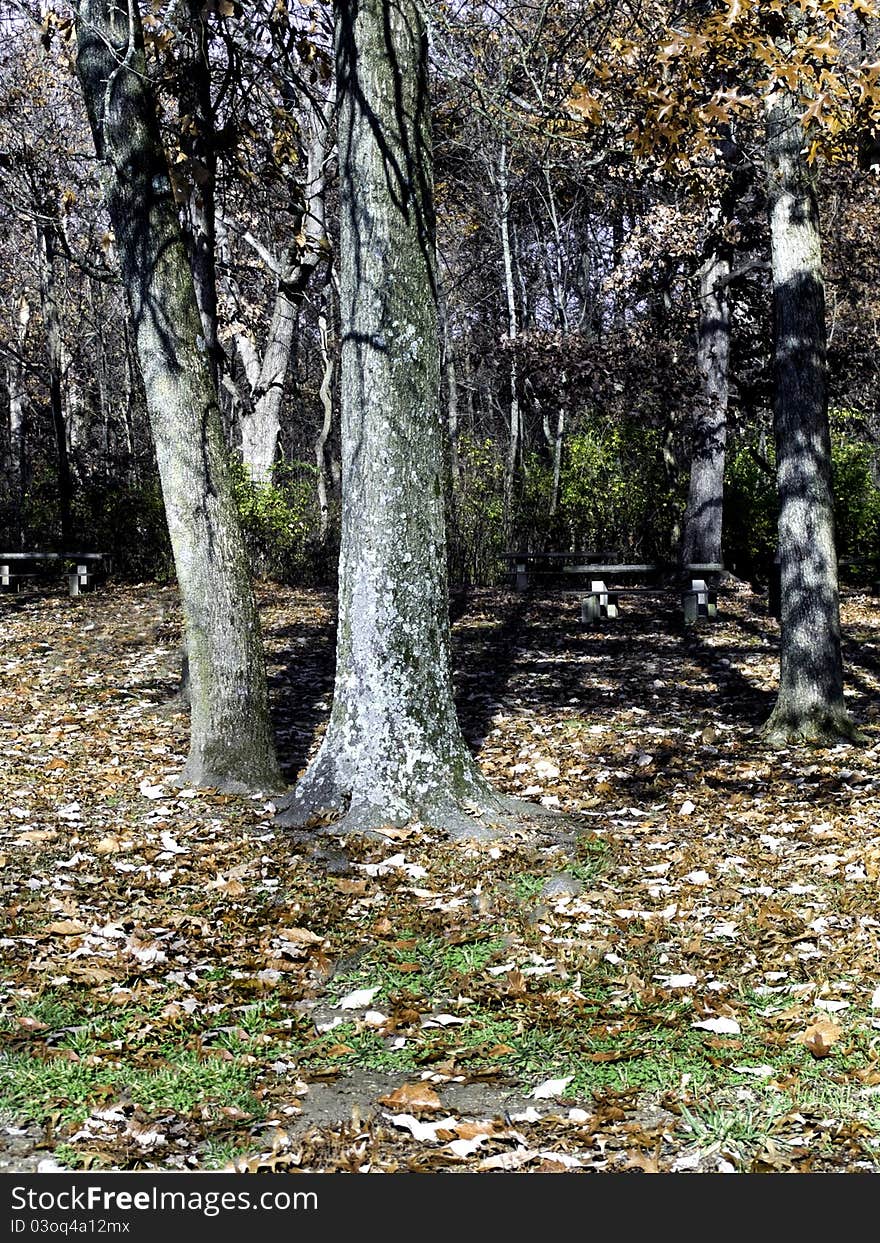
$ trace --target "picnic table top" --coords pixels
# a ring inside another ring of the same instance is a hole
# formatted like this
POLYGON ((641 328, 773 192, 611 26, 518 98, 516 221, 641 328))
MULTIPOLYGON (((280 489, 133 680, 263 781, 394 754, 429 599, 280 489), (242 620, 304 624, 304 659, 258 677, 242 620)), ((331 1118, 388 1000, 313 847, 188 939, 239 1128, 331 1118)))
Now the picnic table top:
POLYGON ((541 560, 574 560, 594 557, 607 556, 608 552, 573 551, 529 552, 506 552, 501 554, 504 559, 516 561, 541 560))
POLYGON ((103 552, 0 552, 0 561, 27 560, 77 560, 82 561, 103 559, 109 555, 103 552))
POLYGON ((686 563, 683 568, 688 571, 709 572, 722 572, 725 568, 723 563, 686 563))
POLYGON ((582 574, 591 573, 618 574, 645 574, 657 572, 661 567, 656 564, 614 564, 593 563, 587 564, 572 565, 563 567, 563 573, 582 574))

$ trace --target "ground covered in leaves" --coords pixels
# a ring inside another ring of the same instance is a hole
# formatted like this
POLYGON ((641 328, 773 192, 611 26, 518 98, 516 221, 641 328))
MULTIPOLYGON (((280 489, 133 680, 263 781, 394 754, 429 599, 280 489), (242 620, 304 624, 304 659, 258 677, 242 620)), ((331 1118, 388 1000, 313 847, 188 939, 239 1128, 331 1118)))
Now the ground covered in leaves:
MULTIPOLYGON (((456 675, 462 725, 486 773, 500 787, 574 816, 576 841, 560 848, 510 836, 496 844, 450 845, 413 829, 368 842, 292 833, 274 826, 272 798, 237 798, 172 785, 186 752, 187 719, 174 699, 180 619, 170 587, 108 587, 79 599, 43 592, 0 599, 0 903, 3 907, 0 1090, 0 1170, 111 1169, 286 1171, 880 1172, 880 726, 880 604, 856 595, 843 604, 850 704, 869 741, 862 747, 769 751, 753 730, 772 706, 778 633, 762 599, 745 590, 722 596, 722 618, 684 633, 667 596, 626 601, 621 618, 585 630, 571 597, 475 593, 455 623, 456 675)), ((326 723, 332 685, 333 599, 326 595, 263 587, 261 601, 280 754, 292 782, 326 723)))

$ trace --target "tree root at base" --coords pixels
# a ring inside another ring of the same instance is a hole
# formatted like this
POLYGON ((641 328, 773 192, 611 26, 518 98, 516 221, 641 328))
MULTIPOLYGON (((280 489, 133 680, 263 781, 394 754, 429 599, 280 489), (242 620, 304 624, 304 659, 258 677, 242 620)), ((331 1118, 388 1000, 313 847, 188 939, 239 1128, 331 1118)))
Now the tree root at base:
POLYGON ((369 799, 352 794, 347 797, 323 784, 323 798, 314 790, 298 797, 296 791, 283 800, 275 821, 284 828, 306 828, 314 832, 343 836, 351 834, 388 841, 387 829, 413 826, 436 832, 454 841, 495 842, 513 836, 536 834, 564 841, 570 838, 574 823, 556 810, 490 791, 487 798, 435 798, 423 804, 377 799, 374 791, 369 799))
POLYGON ((832 710, 824 708, 801 712, 781 710, 775 710, 767 721, 757 732, 770 747, 783 748, 790 745, 805 744, 821 747, 845 743, 862 746, 869 740, 858 728, 845 709, 832 710))

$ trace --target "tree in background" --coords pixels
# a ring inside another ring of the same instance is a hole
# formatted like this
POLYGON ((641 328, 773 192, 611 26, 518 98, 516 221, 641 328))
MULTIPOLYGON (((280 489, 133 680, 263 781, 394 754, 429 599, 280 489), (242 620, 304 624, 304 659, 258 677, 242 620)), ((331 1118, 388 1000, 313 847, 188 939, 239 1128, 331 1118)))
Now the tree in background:
POLYGON ((202 325, 146 71, 143 33, 137 4, 102 0, 80 0, 76 14, 77 70, 104 179, 107 206, 115 235, 139 364, 143 376, 185 620, 191 703, 190 749, 183 779, 198 785, 248 789, 274 788, 280 784, 268 711, 265 672, 258 617, 233 498, 216 392, 202 330, 202 325))

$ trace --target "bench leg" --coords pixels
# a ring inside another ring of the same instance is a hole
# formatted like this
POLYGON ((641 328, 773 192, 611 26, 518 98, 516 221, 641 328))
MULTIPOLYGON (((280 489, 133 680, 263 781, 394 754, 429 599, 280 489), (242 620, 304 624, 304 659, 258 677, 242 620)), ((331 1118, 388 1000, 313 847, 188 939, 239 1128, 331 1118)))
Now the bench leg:
POLYGON ((527 589, 528 581, 527 568, 525 563, 517 563, 515 573, 515 583, 514 588, 517 593, 524 593, 527 589))
POLYGON ((699 614, 699 601, 698 592, 689 590, 682 593, 682 606, 685 625, 692 625, 697 622, 699 614))
POLYGON ((77 597, 86 589, 92 585, 93 576, 86 565, 80 565, 74 570, 70 571, 68 578, 69 586, 69 593, 71 597, 77 597))
POLYGON ((587 624, 599 620, 601 614, 600 609, 600 602, 598 593, 590 593, 582 599, 581 606, 581 617, 582 623, 587 624))

